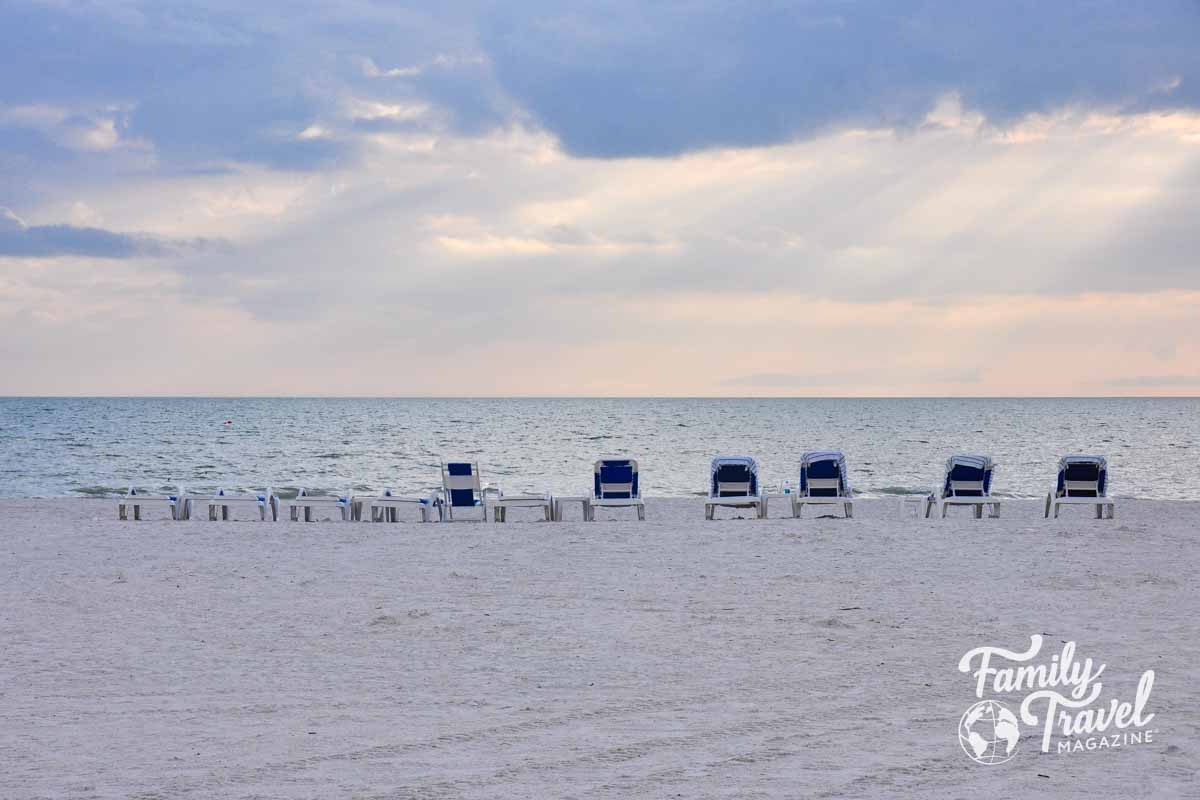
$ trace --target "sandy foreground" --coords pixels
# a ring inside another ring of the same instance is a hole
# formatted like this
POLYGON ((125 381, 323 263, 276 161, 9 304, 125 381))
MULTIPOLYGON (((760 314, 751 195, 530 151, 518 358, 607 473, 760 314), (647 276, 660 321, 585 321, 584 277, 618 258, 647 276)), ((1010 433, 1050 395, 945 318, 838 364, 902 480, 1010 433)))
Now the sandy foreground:
POLYGON ((1074 508, 1067 519, 1046 523, 1034 501, 1007 502, 1002 520, 902 520, 893 501, 863 501, 855 519, 703 521, 701 500, 650 500, 647 522, 620 521, 420 524, 117 522, 113 500, 0 500, 0 797, 392 798, 1195 797, 1200 759, 1200 503, 1126 502, 1113 522, 1095 522, 1074 508), (1018 753, 1004 765, 977 765, 959 747, 958 720, 976 698, 974 679, 956 669, 963 653, 984 644, 1024 650, 1035 632, 1046 637, 1041 663, 1073 639, 1078 657, 1104 662, 1102 706, 1112 697, 1132 701, 1140 674, 1154 669, 1152 742, 1072 754, 1041 754, 1041 726, 1022 727, 1018 753))

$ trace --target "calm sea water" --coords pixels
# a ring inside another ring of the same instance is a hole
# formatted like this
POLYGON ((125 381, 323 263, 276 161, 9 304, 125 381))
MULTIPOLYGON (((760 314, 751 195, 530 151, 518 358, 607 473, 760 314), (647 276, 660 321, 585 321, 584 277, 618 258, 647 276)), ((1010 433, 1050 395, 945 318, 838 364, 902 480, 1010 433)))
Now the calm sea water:
POLYGON ((703 493, 714 454, 750 454, 759 459, 762 478, 769 483, 797 479, 799 454, 806 449, 832 448, 846 451, 855 490, 867 496, 925 491, 936 481, 946 457, 955 452, 989 453, 999 462, 995 490, 1007 496, 1038 496, 1050 486, 1058 456, 1072 451, 1108 455, 1115 494, 1149 498, 1200 497, 1200 399, 292 399, 0 398, 0 496, 106 495, 122 491, 130 484, 152 489, 181 484, 192 490, 270 486, 367 491, 390 487, 412 492, 437 485, 440 457, 467 457, 479 461, 485 478, 509 490, 544 489, 573 494, 589 486, 592 462, 601 455, 626 454, 639 459, 647 495, 677 496, 703 493))

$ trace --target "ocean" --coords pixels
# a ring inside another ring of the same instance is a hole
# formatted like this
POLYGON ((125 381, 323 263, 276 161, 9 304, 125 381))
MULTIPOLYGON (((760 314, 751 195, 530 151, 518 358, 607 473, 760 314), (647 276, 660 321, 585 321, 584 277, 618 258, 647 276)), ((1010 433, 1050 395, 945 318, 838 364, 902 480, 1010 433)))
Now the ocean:
POLYGON ((0 398, 0 497, 114 495, 131 485, 155 490, 181 485, 198 493, 219 487, 373 491, 388 487, 411 493, 437 486, 441 457, 477 459, 485 479, 510 491, 533 489, 580 494, 590 485, 592 464, 599 456, 620 454, 639 459, 644 494, 666 496, 703 495, 714 454, 745 454, 759 459, 761 479, 769 485, 797 479, 799 455, 808 448, 844 450, 855 491, 865 497, 925 492, 937 482, 946 457, 961 452, 990 454, 997 462, 994 492, 1005 497, 1043 496, 1052 483, 1058 456, 1068 453, 1096 453, 1108 456, 1113 494, 1144 498, 1200 498, 1200 398, 976 399, 657 399, 111 398, 0 398))

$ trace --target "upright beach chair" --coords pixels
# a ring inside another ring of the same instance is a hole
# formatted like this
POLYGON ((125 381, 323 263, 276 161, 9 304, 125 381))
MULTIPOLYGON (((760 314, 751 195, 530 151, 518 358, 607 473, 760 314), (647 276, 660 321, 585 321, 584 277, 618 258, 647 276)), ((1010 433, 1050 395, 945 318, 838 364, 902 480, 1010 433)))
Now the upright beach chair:
POLYGON ((941 488, 927 496, 924 517, 929 518, 938 508, 940 517, 944 518, 950 506, 966 506, 973 509, 975 518, 982 518, 986 506, 990 518, 998 518, 1000 514, 1000 500, 990 495, 994 470, 992 459, 988 456, 959 454, 951 457, 946 464, 945 475, 941 488))
POLYGON ((644 503, 640 492, 638 466, 637 460, 618 457, 609 457, 595 461, 594 469, 593 493, 587 504, 588 520, 594 521, 596 507, 633 507, 637 510, 638 519, 644 521, 645 517, 644 503))
POLYGON ((331 509, 336 513, 335 522, 339 516, 341 521, 353 521, 354 498, 348 488, 344 494, 334 495, 311 495, 305 488, 300 488, 295 498, 279 501, 280 510, 286 506, 289 510, 290 521, 300 521, 300 512, 303 511, 303 522, 314 522, 314 510, 331 509))
POLYGON ((441 468, 443 492, 439 507, 442 521, 454 521, 454 510, 478 509, 482 515, 478 521, 486 522, 487 511, 484 499, 484 488, 481 482, 479 468, 477 462, 455 461, 447 462, 443 460, 441 468))
POLYGON ((709 493, 705 503, 705 520, 714 520, 716 507, 753 508, 757 517, 762 518, 766 508, 760 489, 758 478, 758 466, 755 458, 743 456, 718 456, 712 460, 709 493))
POLYGON ((1088 505, 1095 506, 1095 519, 1114 518, 1115 502, 1108 495, 1107 463, 1105 456, 1085 455, 1066 455, 1059 460, 1056 488, 1046 496, 1045 517, 1049 518, 1053 507, 1053 517, 1058 518, 1061 505, 1088 505))
POLYGON ((801 517, 804 505, 842 505, 846 519, 853 517, 853 506, 852 491, 849 483, 845 457, 841 451, 808 451, 802 454, 798 491, 792 494, 792 509, 793 517, 801 517))
POLYGON ((270 520, 277 521, 279 516, 279 500, 272 492, 268 485, 261 493, 255 492, 246 493, 230 491, 220 487, 208 502, 208 520, 213 521, 228 521, 231 517, 231 508, 242 507, 253 507, 257 510, 262 521, 270 520))
POLYGON ((385 489, 382 494, 375 496, 354 496, 354 519, 359 520, 368 520, 372 522, 398 522, 400 509, 406 507, 415 507, 419 510, 422 522, 431 522, 434 511, 438 508, 437 498, 433 496, 401 495, 390 489, 385 489))
POLYGON ((143 509, 159 508, 169 511, 172 520, 179 521, 190 519, 192 503, 182 486, 175 493, 156 495, 141 492, 131 485, 125 494, 118 501, 118 516, 120 520, 132 519, 141 522, 143 509))

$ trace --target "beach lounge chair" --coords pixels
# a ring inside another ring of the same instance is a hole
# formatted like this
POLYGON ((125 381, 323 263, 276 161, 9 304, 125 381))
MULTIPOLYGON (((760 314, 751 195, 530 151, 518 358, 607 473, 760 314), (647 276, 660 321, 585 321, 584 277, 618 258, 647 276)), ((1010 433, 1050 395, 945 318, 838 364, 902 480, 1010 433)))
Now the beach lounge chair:
POLYGON ((228 521, 231 517, 231 508, 252 506, 257 510, 261 521, 271 520, 276 521, 279 516, 279 500, 272 492, 270 487, 266 487, 263 492, 253 492, 247 493, 230 491, 220 487, 208 502, 208 520, 213 521, 228 521))
POLYGON ((487 511, 484 499, 484 488, 481 483, 479 468, 476 462, 459 461, 443 462, 441 468, 443 492, 439 507, 442 521, 454 521, 454 512, 477 508, 481 514, 479 521, 487 522, 487 511))
POLYGON ((792 517, 801 517, 804 505, 842 505, 846 519, 853 517, 853 499, 844 455, 839 451, 824 450, 820 451, 808 451, 802 454, 798 491, 792 494, 792 517))
POLYGON ((1107 463, 1105 456, 1067 455, 1060 459, 1056 487, 1046 496, 1045 517, 1050 518, 1052 507, 1054 517, 1058 518, 1061 505, 1088 505, 1095 506, 1095 519, 1113 518, 1115 502, 1108 495, 1107 463))
POLYGON ((179 521, 190 519, 192 503, 182 486, 173 494, 152 494, 144 493, 130 486, 125 494, 118 501, 118 516, 121 521, 131 518, 136 521, 142 520, 143 509, 159 508, 169 511, 172 520, 179 521))
POLYGON ((547 521, 554 520, 554 512, 553 497, 549 491, 543 492, 507 493, 499 488, 491 502, 494 522, 506 522, 508 508, 539 508, 543 510, 547 521))
POLYGON ((280 513, 285 505, 289 510, 289 519, 294 522, 300 520, 300 512, 303 511, 303 522, 314 522, 314 510, 329 509, 335 511, 341 521, 353 521, 353 497, 349 489, 342 495, 311 495, 305 488, 300 488, 295 498, 279 501, 280 513))
POLYGON ((995 466, 989 456, 959 454, 951 457, 946 463, 945 476, 941 488, 928 496, 925 505, 925 517, 930 517, 936 509, 940 510, 939 516, 944 518, 950 506, 967 506, 973 509, 975 518, 982 518, 985 507, 989 509, 989 517, 997 519, 1000 515, 1000 500, 990 495, 995 466))
POLYGON ((759 519, 763 517, 766 509, 758 481, 758 465, 754 458, 745 456, 718 456, 712 460, 709 493, 705 503, 705 520, 714 520, 716 507, 753 508, 759 519))
POLYGON ((644 521, 645 517, 644 503, 640 492, 638 466, 637 460, 620 457, 609 457, 595 461, 594 469, 593 493, 587 504, 588 520, 594 521, 596 507, 633 507, 637 510, 638 519, 644 521))
POLYGON ((399 518, 399 510, 404 507, 415 506, 420 512, 422 522, 429 522, 438 506, 437 498, 433 496, 403 496, 390 489, 385 489, 380 496, 355 496, 353 517, 357 520, 368 519, 372 522, 397 522, 399 518))

